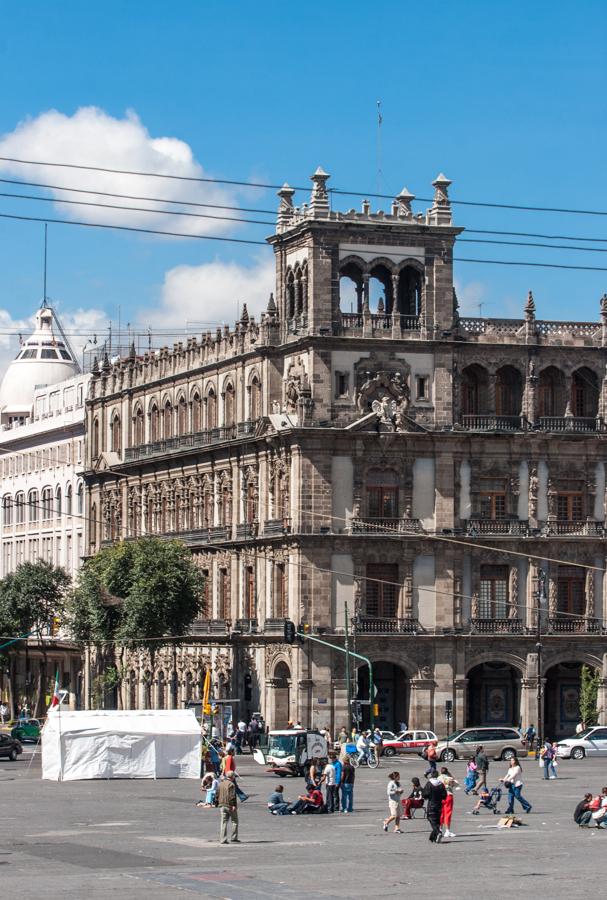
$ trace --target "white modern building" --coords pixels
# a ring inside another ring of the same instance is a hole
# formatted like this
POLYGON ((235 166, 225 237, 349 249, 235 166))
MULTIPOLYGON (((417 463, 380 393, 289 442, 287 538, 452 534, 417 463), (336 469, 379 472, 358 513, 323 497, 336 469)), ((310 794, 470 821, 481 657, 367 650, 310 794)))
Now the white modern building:
MULTIPOLYGON (((53 309, 45 305, 37 312, 35 332, 26 339, 5 374, 0 387, 0 464, 1 528, 0 577, 4 577, 25 562, 42 560, 64 568, 72 577, 79 567, 84 548, 84 485, 80 476, 84 454, 85 401, 89 376, 83 374, 53 309)), ((57 666, 63 674, 63 686, 69 690, 72 705, 76 704, 81 656, 59 636, 55 636, 49 635, 47 677, 53 677, 57 666)), ((32 700, 35 693, 36 662, 41 650, 29 640, 27 665, 21 653, 16 661, 19 696, 13 701, 32 700)), ((8 683, 3 692, 7 700, 8 683)))

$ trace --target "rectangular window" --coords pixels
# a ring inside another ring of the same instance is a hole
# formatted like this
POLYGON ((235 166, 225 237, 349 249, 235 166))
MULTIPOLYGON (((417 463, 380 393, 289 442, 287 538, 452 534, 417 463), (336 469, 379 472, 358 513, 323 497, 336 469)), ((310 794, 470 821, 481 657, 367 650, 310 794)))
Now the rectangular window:
POLYGON ((429 400, 429 376, 416 376, 416 399, 421 400, 429 400))
POLYGON ((227 568, 220 568, 218 571, 218 619, 226 620, 230 618, 229 576, 227 568))
POLYGON ((284 563, 275 564, 274 571, 274 616, 277 618, 286 618, 288 614, 287 604, 286 583, 286 573, 284 563))
POLYGON ((479 600, 479 614, 481 619, 501 619, 507 617, 508 609, 508 567, 484 565, 481 569, 479 600))
POLYGON ((557 590, 557 616, 565 618, 572 616, 583 616, 585 612, 585 575, 576 567, 561 566, 558 571, 557 590))
POLYGON ((561 493, 557 494, 557 519, 560 521, 581 521, 583 518, 583 497, 581 492, 569 492, 567 493, 561 493))
POLYGON ((480 494, 480 514, 482 519, 492 520, 505 518, 506 514, 506 497, 505 493, 493 492, 486 492, 480 494))
POLYGON ((399 514, 399 499, 398 474, 391 470, 371 470, 367 476, 367 516, 372 519, 397 518, 399 514))
POLYGON ((349 373, 336 371, 335 374, 335 394, 336 398, 340 398, 347 397, 349 392, 349 373))
POLYGON ((393 618, 397 617, 399 586, 398 564, 367 564, 366 571, 365 611, 368 616, 380 618, 393 618))
POLYGON ((255 580, 255 571, 253 566, 246 566, 244 572, 244 607, 243 614, 245 619, 252 619, 256 618, 255 580))

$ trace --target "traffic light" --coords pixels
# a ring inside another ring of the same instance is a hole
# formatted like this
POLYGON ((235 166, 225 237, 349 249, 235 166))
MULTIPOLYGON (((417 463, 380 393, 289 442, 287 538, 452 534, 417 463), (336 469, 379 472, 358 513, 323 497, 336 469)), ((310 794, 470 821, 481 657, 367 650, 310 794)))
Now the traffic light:
POLYGON ((296 637, 296 627, 293 621, 287 619, 284 624, 284 641, 288 644, 292 645, 295 641, 296 637))
POLYGON ((250 702, 252 699, 252 677, 250 673, 246 673, 244 677, 244 696, 245 702, 250 702))

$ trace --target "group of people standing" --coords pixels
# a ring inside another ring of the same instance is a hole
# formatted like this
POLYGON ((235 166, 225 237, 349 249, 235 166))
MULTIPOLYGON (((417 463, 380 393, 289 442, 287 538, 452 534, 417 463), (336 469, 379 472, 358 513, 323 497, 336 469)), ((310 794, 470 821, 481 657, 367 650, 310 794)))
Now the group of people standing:
POLYGON ((430 841, 437 844, 445 837, 456 837, 451 828, 454 804, 454 791, 459 788, 459 784, 446 767, 442 767, 440 773, 433 767, 427 775, 427 780, 423 788, 418 777, 411 779, 412 790, 407 797, 403 798, 404 790, 400 781, 400 773, 396 771, 389 774, 387 790, 389 813, 382 825, 384 831, 388 831, 390 824, 394 823, 393 833, 402 833, 400 826, 401 819, 412 819, 415 808, 423 808, 426 801, 426 815, 431 826, 430 841))
POLYGON ((355 770, 347 756, 343 760, 332 750, 328 756, 328 761, 324 765, 317 759, 313 760, 308 773, 306 794, 299 795, 296 801, 292 803, 284 798, 284 786, 279 784, 268 798, 268 809, 273 815, 278 815, 327 812, 348 814, 353 812, 355 770))

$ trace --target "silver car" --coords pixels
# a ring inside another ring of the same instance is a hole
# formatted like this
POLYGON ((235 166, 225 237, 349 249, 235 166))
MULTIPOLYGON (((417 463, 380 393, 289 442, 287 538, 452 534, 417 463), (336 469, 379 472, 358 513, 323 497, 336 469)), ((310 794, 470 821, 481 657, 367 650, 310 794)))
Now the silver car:
POLYGON ((607 756, 607 727, 603 726, 595 726, 584 730, 572 737, 564 739, 558 742, 557 747, 557 755, 561 758, 567 758, 579 760, 585 757, 595 757, 607 756))
POLYGON ((516 729, 512 727, 502 726, 480 727, 461 729, 455 732, 445 740, 439 742, 436 748, 439 760, 449 762, 455 759, 470 759, 475 755, 477 747, 481 746, 488 757, 506 760, 513 756, 526 757, 528 753, 525 743, 516 729))

